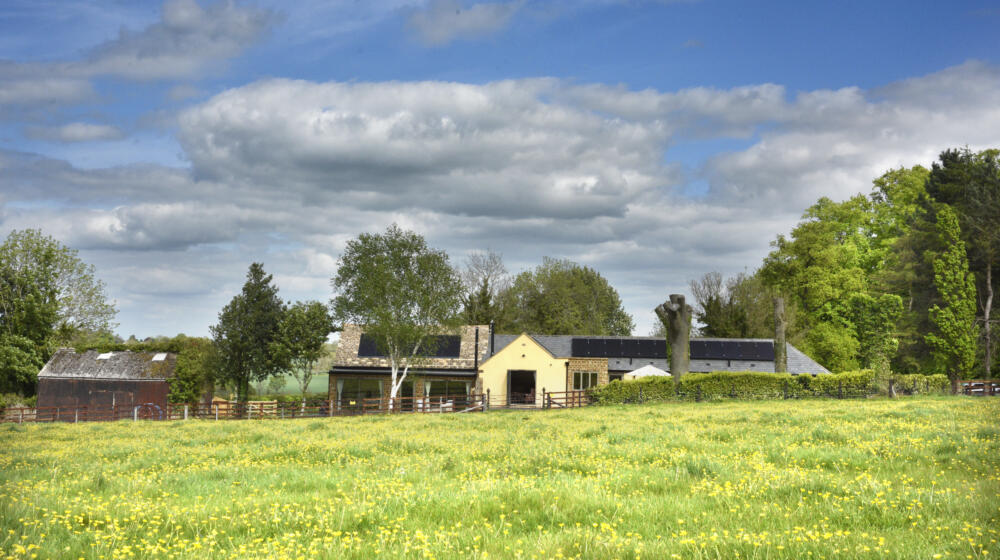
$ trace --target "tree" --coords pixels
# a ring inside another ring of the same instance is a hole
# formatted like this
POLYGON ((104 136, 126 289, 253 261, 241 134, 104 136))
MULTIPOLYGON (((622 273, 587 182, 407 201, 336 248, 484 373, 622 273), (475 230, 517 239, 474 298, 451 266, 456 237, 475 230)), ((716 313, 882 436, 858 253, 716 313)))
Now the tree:
POLYGON ((952 383, 953 392, 957 392, 958 381, 961 376, 970 372, 975 362, 978 329, 976 323, 976 294, 974 277, 970 271, 957 215, 950 207, 945 206, 938 212, 938 232, 945 250, 934 258, 934 282, 944 306, 934 304, 929 311, 938 332, 926 334, 927 341, 934 350, 935 357, 944 368, 952 383))
POLYGON ((248 398, 250 381, 262 381, 286 368, 287 364, 273 354, 271 344, 276 338, 284 310, 284 305, 278 295, 278 288, 272 284, 272 276, 265 273, 262 263, 253 263, 249 268, 246 281, 240 293, 220 311, 218 324, 210 327, 221 363, 219 371, 220 379, 235 384, 238 402, 245 403, 248 398))
POLYGON ((849 302, 856 338, 858 342, 860 362, 863 367, 874 370, 879 380, 887 380, 891 375, 890 363, 898 349, 899 341, 895 333, 897 323, 902 313, 902 299, 896 294, 883 294, 877 297, 866 294, 853 294, 849 302))
POLYGON ((45 363, 32 340, 25 337, 13 334, 0 334, 0 393, 17 393, 24 396, 34 393, 37 382, 37 376, 45 363))
POLYGON ((940 156, 940 161, 933 164, 927 183, 927 191, 937 202, 951 205, 957 213, 964 241, 969 252, 969 263, 972 269, 979 273, 978 305, 981 310, 984 335, 985 373, 991 375, 992 353, 992 336, 991 319, 995 288, 994 268, 1000 267, 1000 150, 987 150, 977 153, 966 148, 959 150, 945 150, 940 156))
POLYGON ((343 324, 351 323, 359 325, 365 333, 373 337, 380 352, 388 358, 391 372, 390 399, 395 399, 411 367, 436 350, 433 345, 437 335, 457 325, 463 292, 463 287, 445 252, 429 248, 421 235, 411 231, 404 231, 393 223, 383 234, 365 233, 347 243, 337 274, 331 282, 335 295, 332 301, 335 320, 343 324))
POLYGON ((654 311, 664 326, 666 333, 667 352, 669 356, 671 373, 676 383, 680 382, 682 376, 688 372, 689 366, 689 340, 692 311, 691 306, 685 303, 685 296, 678 294, 671 294, 668 300, 656 307, 654 311))
POLYGON ((698 280, 691 281, 690 285, 695 301, 695 317, 702 326, 699 332, 701 336, 727 338, 761 338, 770 336, 773 313, 771 298, 757 274, 740 273, 724 281, 720 272, 708 272, 698 280))
POLYGON ((112 304, 107 302, 106 288, 103 282, 95 278, 95 268, 79 259, 78 252, 35 229, 12 231, 0 247, 0 324, 4 331, 17 333, 30 339, 38 345, 43 345, 59 332, 70 333, 77 331, 107 331, 114 326, 112 322, 117 312, 112 304))
POLYGON ((326 353, 326 343, 328 335, 334 331, 333 320, 327 307, 318 301, 298 302, 290 306, 285 312, 278 329, 277 337, 272 344, 272 352, 290 365, 290 372, 299 384, 302 397, 302 406, 305 406, 306 393, 314 373, 314 366, 326 353))
POLYGON ((511 285, 511 280, 500 254, 490 250, 483 252, 474 252, 468 256, 461 277, 465 292, 463 299, 463 321, 467 324, 486 324, 503 322, 504 308, 503 296, 511 285))
POLYGON ((169 398, 171 402, 180 403, 190 403, 197 402, 205 396, 211 394, 217 371, 221 365, 217 347, 212 340, 205 338, 190 338, 179 335, 178 340, 179 348, 174 376, 169 381, 170 389, 169 398))
POLYGON ((509 321, 501 324, 499 329, 513 332, 528 332, 534 334, 557 334, 630 335, 634 327, 633 319, 624 309, 617 291, 594 269, 565 260, 559 260, 546 257, 535 270, 523 272, 516 277, 512 286, 504 295, 506 299, 505 305, 510 311, 509 321))

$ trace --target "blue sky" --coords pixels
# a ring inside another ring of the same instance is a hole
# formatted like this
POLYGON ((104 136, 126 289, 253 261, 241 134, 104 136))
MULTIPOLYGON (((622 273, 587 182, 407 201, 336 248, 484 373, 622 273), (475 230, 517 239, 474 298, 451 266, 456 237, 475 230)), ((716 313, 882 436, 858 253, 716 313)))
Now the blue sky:
POLYGON ((121 335, 206 334, 219 309, 238 290, 249 262, 263 261, 287 299, 327 299, 337 257, 348 238, 395 222, 418 231, 460 264, 470 252, 488 248, 501 252, 512 273, 537 265, 543 256, 567 258, 595 267, 615 284, 642 335, 652 326, 654 305, 706 271, 730 274, 758 267, 771 239, 791 228, 807 206, 823 195, 839 200, 869 190, 872 178, 893 167, 929 164, 943 148, 1000 146, 1000 9, 992 2, 768 2, 599 0, 466 2, 461 0, 340 2, 48 2, 9 0, 0 5, 0 232, 39 226, 94 263, 119 306, 121 335))

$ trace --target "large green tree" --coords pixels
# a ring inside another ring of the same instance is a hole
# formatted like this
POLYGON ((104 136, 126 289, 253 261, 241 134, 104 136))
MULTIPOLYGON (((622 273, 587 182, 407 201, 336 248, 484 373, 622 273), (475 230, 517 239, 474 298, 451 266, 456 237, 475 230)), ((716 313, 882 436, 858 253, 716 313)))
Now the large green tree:
POLYGON ((289 363, 291 375, 298 381, 304 407, 308 387, 314 374, 314 365, 327 353, 326 343, 328 335, 334 331, 333 320, 327 307, 318 301, 297 301, 286 310, 279 326, 277 336, 272 345, 273 352, 283 361, 289 363))
POLYGON ((342 324, 357 324, 374 339, 381 352, 388 358, 391 373, 390 398, 395 399, 412 366, 434 351, 435 335, 446 332, 459 323, 463 292, 463 286, 446 253, 428 247, 423 237, 413 231, 406 231, 393 224, 383 233, 365 233, 347 243, 338 271, 331 283, 335 294, 332 303, 335 319, 342 324))
POLYGON ((934 304, 930 310, 931 319, 936 327, 936 332, 928 333, 926 337, 938 362, 945 370, 952 382, 953 391, 957 391, 957 381, 972 370, 975 362, 978 328, 975 322, 976 312, 976 296, 974 276, 969 270, 965 246, 961 238, 958 216, 950 207, 944 206, 938 213, 938 232, 945 250, 936 256, 933 262, 934 272, 934 282, 941 299, 941 304, 934 304))
POLYGON ((76 251, 35 229, 11 231, 0 248, 0 350, 8 359, 5 367, 0 363, 0 385, 20 388, 21 393, 34 393, 34 377, 27 381, 23 374, 39 362, 44 363, 58 345, 69 343, 82 336, 94 333, 107 333, 112 328, 116 310, 108 300, 104 283, 96 278, 94 267, 83 262, 76 251))
POLYGON ((634 327, 634 320, 624 309, 617 291, 594 269, 566 260, 559 260, 546 257, 536 269, 519 273, 510 289, 503 295, 508 312, 504 322, 498 325, 499 330, 510 332, 526 332, 534 334, 561 334, 630 335, 634 327))
POLYGON ((278 289, 272 282, 272 275, 265 273, 262 263, 253 263, 249 268, 246 281, 240 294, 236 295, 220 312, 218 322, 211 329, 220 360, 219 379, 235 385, 238 402, 244 403, 248 400, 250 381, 259 382, 286 369, 287 364, 272 351, 272 343, 277 337, 285 307, 278 294, 278 289))
POLYGON ((976 152, 964 149, 942 151, 938 162, 933 164, 927 183, 927 192, 936 202, 949 205, 955 209, 962 232, 962 237, 968 251, 968 258, 971 269, 977 273, 978 306, 984 334, 984 371, 990 376, 993 358, 992 313, 994 304, 997 279, 996 269, 1000 266, 1000 150, 993 149, 976 152))

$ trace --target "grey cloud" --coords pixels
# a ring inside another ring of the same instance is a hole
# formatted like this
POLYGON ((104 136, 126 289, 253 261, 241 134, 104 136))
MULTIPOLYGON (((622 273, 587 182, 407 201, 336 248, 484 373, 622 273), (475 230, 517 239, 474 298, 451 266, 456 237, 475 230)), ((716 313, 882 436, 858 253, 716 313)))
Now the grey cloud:
POLYGON ((198 177, 229 183, 240 182, 281 188, 307 197, 330 192, 363 208, 388 210, 414 206, 459 214, 552 216, 571 217, 624 214, 625 203, 668 180, 670 170, 660 161, 666 132, 658 121, 634 122, 611 118, 565 103, 546 103, 542 96, 559 83, 549 80, 505 81, 481 86, 438 82, 355 84, 271 80, 225 92, 181 115, 179 137, 198 177))
POLYGON ((82 142, 119 139, 125 136, 123 131, 115 126, 81 122, 76 122, 58 126, 34 126, 26 127, 25 132, 29 138, 61 142, 82 142))
POLYGON ((672 291, 685 290, 687 281, 713 269, 728 275, 758 266, 774 236, 791 228, 807 206, 823 195, 839 199, 868 190, 872 179, 891 167, 930 163, 941 149, 953 146, 994 147, 1000 144, 1000 75, 994 66, 971 63, 873 90, 854 88, 801 92, 789 98, 781 86, 767 84, 722 90, 699 88, 675 92, 639 91, 542 79, 474 85, 434 82, 341 84, 269 80, 224 92, 184 112, 178 123, 180 141, 192 163, 191 170, 139 165, 89 170, 29 154, 0 151, 1 230, 42 224, 64 242, 84 249, 106 276, 127 317, 155 317, 167 329, 180 322, 162 308, 165 301, 177 303, 178 312, 207 322, 239 287, 248 262, 261 259, 283 284, 283 297, 328 299, 327 281, 345 241, 364 231, 379 231, 394 222, 424 234, 432 246, 446 249, 458 263, 466 252, 490 246, 503 253, 512 272, 536 265, 544 255, 573 259, 597 268, 617 286, 644 333, 653 322, 649 310, 672 291), (689 199, 672 191, 683 171, 663 163, 672 146, 694 136, 715 137, 748 132, 756 139, 748 148, 711 158, 701 171, 710 184, 707 196, 689 199), (186 274, 178 284, 187 295, 171 295, 167 267, 186 274), (136 286, 146 269, 151 269, 149 286, 136 286), (145 316, 136 306, 156 308, 145 316))
POLYGON ((426 7, 413 11, 408 20, 408 24, 419 36, 423 43, 433 46, 444 45, 458 38, 474 37, 494 33, 506 27, 512 17, 524 3, 520 0, 504 2, 481 3, 466 5, 458 0, 432 0, 426 7))

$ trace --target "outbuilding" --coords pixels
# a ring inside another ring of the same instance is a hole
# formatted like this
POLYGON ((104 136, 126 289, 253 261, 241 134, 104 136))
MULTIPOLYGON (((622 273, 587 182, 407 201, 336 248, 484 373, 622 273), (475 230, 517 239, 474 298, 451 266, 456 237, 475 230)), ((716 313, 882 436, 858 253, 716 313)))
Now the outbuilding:
POLYGON ((90 351, 79 353, 72 349, 63 348, 55 353, 39 374, 37 407, 49 407, 129 410, 133 407, 150 404, 164 409, 167 405, 169 389, 168 380, 173 377, 177 358, 176 354, 123 351, 115 352, 104 352, 90 351))

